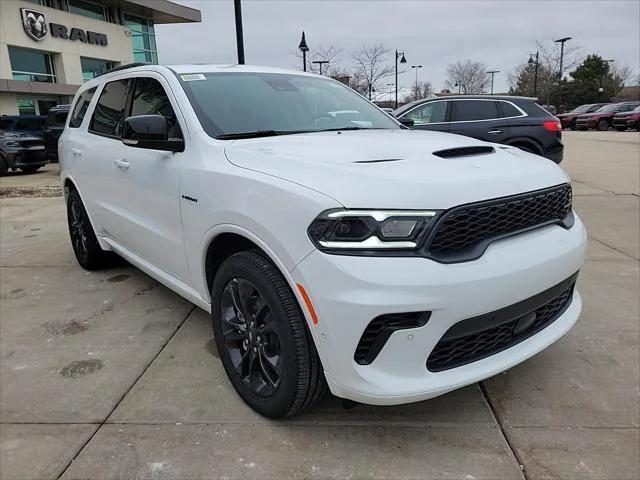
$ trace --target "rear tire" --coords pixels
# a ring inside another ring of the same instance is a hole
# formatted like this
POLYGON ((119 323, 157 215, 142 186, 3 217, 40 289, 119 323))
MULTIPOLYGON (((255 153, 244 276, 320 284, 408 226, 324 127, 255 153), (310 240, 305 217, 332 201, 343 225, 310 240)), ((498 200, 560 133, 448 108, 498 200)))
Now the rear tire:
POLYGON ((70 237, 75 256, 78 262, 84 269, 91 270, 95 270, 109 267, 114 265, 116 257, 113 253, 103 250, 100 246, 98 242, 89 218, 80 196, 76 189, 71 189, 68 195, 67 206, 67 217, 70 237))
POLYGON ((299 414, 317 401, 326 392, 326 384, 320 360, 303 314, 293 293, 277 268, 262 255, 254 251, 245 251, 233 255, 224 261, 217 272, 212 289, 212 320, 216 343, 223 366, 235 390, 252 409, 269 418, 277 418, 299 414))
POLYGON ((608 130, 610 126, 610 122, 606 120, 601 120, 597 122, 596 129, 599 131, 606 131, 608 130))
POLYGON ((28 174, 34 173, 40 168, 42 168, 39 166, 31 166, 27 167, 20 167, 20 170, 28 174))

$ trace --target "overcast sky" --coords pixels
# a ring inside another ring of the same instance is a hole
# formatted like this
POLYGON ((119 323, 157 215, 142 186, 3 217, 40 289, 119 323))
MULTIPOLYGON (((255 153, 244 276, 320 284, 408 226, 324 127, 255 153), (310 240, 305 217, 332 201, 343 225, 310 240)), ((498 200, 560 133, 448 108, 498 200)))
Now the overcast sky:
MULTIPOLYGON (((365 44, 382 43, 391 50, 405 50, 408 65, 421 64, 420 80, 430 80, 437 91, 444 87, 447 64, 460 60, 472 59, 483 62, 492 70, 500 70, 495 79, 497 92, 507 90, 507 73, 527 60, 534 40, 574 37, 568 44, 579 45, 581 56, 596 53, 619 64, 632 67, 637 75, 640 70, 640 0, 621 0, 519 1, 513 0, 491 1, 434 1, 426 0, 404 1, 352 1, 292 0, 288 1, 242 0, 246 64, 301 68, 295 54, 303 28, 310 48, 333 45, 345 51, 343 63, 346 68, 349 61, 349 52, 365 44)), ((161 25, 157 27, 160 63, 237 63, 233 0, 173 0, 202 11, 202 24, 161 25)), ((409 70, 400 77, 400 86, 408 86, 416 80, 413 71, 409 70)), ((392 52, 388 62, 394 62, 392 52)))

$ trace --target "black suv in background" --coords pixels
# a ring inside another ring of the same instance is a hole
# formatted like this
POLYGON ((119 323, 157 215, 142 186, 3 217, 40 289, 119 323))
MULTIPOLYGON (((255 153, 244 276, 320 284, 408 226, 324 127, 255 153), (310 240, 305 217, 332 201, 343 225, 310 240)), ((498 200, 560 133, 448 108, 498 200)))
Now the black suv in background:
POLYGON ((415 101, 394 111, 394 115, 404 124, 415 129, 433 130, 463 135, 486 141, 514 146, 526 151, 546 157, 559 164, 563 157, 562 128, 559 120, 537 104, 535 98, 491 95, 478 95, 476 96, 449 96, 415 101))
POLYGON ((3 130, 7 132, 20 132, 30 134, 30 135, 42 138, 46 116, 30 115, 2 115, 0 118, 0 130, 3 130))
POLYGON ((58 163, 58 140, 63 131, 70 108, 70 105, 57 105, 49 110, 45 124, 44 135, 44 139, 47 157, 51 163, 58 163))
POLYGON ((43 139, 23 132, 9 132, 4 130, 0 130, 0 176, 4 176, 11 170, 15 171, 19 169, 26 173, 33 173, 41 167, 46 165, 47 161, 43 139))

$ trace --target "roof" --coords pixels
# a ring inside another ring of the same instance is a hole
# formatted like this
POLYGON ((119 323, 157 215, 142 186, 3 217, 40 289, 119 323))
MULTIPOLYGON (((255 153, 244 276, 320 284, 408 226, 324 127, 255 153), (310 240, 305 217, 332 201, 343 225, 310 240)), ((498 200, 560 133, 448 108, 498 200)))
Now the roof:
POLYGON ((434 101, 465 99, 470 99, 513 100, 524 100, 536 102, 539 101, 537 97, 516 96, 506 95, 462 95, 454 94, 452 95, 446 95, 422 99, 413 101, 398 108, 397 111, 404 111, 417 105, 434 101))

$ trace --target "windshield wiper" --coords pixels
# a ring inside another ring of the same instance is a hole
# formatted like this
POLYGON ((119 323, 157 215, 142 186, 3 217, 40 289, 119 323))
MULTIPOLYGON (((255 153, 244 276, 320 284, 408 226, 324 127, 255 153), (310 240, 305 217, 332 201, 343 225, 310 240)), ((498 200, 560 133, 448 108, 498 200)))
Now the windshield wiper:
POLYGON ((284 135, 304 133, 308 133, 308 130, 290 131, 266 130, 256 130, 258 131, 243 132, 222 134, 215 137, 217 139, 221 140, 244 139, 266 137, 284 135))

